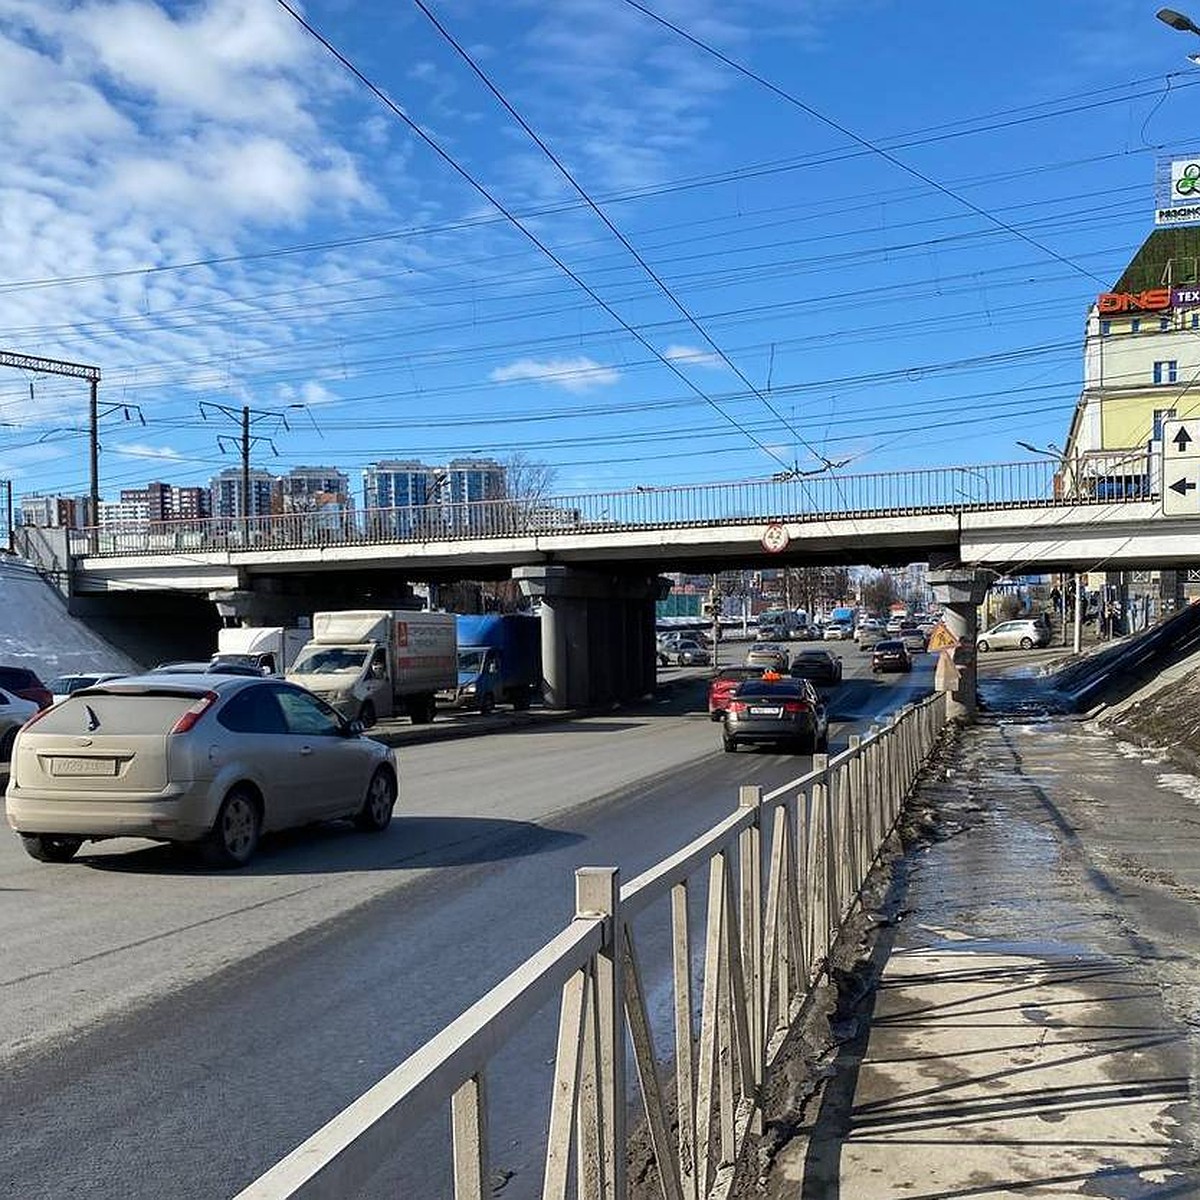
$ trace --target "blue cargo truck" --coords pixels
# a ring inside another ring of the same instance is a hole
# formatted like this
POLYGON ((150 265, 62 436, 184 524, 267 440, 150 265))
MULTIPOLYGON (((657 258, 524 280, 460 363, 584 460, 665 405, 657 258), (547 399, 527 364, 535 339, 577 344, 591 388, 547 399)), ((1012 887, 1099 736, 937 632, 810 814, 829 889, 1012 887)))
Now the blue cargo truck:
POLYGON ((439 692, 439 700, 453 708, 476 708, 486 714, 498 704, 508 703, 518 710, 527 709, 541 689, 541 631, 539 618, 526 614, 456 615, 458 643, 458 682, 454 692, 439 692))

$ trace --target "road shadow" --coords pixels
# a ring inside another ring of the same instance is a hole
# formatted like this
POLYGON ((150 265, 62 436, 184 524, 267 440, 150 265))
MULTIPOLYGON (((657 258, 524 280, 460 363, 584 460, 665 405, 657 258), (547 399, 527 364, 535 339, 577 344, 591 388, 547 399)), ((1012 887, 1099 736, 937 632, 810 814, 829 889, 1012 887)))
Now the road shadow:
POLYGON ((232 871, 211 867, 196 848, 170 845, 142 845, 124 852, 85 845, 74 860, 77 866, 120 874, 250 877, 373 871, 399 871, 487 864, 555 851, 583 840, 581 834, 547 828, 532 822, 495 818, 448 816, 397 815, 383 834, 364 834, 347 822, 326 822, 264 836, 255 857, 247 867, 232 871))

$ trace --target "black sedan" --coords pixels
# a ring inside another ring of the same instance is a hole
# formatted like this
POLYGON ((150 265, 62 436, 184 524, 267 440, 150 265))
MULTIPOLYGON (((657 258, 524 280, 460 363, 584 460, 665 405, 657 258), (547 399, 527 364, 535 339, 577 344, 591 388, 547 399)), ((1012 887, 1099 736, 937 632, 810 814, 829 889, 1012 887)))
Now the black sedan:
POLYGON ((889 672, 910 672, 912 668, 912 660, 905 642, 899 639, 879 641, 875 646, 872 653, 872 673, 889 672))
POLYGON ((805 679, 818 684, 834 686, 841 682, 843 668, 841 658, 824 649, 805 649, 797 652, 793 657, 789 671, 792 678, 805 679))
POLYGON ((825 752, 828 745, 828 716, 826 708, 811 683, 802 679, 778 678, 762 678, 743 682, 736 687, 728 701, 722 720, 724 751, 733 753, 739 744, 784 743, 799 753, 825 752))

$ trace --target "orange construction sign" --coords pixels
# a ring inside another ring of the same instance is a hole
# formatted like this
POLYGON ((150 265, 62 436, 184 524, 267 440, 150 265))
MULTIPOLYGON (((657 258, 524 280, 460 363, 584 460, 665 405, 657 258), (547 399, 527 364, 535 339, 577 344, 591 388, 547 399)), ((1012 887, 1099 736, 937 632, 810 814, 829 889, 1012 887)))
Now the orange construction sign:
POLYGON ((931 634, 928 642, 927 649, 932 652, 956 648, 958 640, 943 622, 939 622, 931 634))

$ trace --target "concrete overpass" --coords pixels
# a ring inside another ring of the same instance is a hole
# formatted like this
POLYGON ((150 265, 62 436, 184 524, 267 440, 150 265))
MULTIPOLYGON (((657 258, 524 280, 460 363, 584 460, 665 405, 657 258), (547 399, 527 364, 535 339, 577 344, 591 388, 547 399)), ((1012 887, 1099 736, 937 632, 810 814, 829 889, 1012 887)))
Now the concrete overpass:
POLYGON ((1050 460, 849 476, 835 475, 674 488, 646 488, 527 501, 490 501, 445 508, 411 508, 352 514, 311 513, 37 533, 38 544, 27 552, 58 576, 77 609, 134 596, 225 595, 254 623, 281 623, 318 608, 403 604, 413 582, 515 576, 526 593, 543 601, 547 688, 561 703, 582 704, 643 693, 652 682, 653 599, 662 592, 658 573, 826 563, 903 563, 922 560, 959 573, 955 604, 973 627, 970 596, 981 587, 982 571, 1004 573, 1193 565, 1200 561, 1200 516, 1165 516, 1157 493, 1160 475, 1146 453, 1089 459, 1065 472, 1050 460), (618 669, 596 669, 621 644, 618 669))

